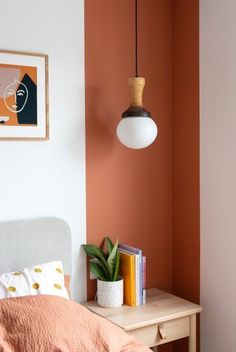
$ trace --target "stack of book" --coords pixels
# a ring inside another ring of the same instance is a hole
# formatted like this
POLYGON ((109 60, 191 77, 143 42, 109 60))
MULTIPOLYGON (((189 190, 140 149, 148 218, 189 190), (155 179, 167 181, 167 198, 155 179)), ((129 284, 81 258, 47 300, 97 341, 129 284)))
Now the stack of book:
POLYGON ((120 273, 124 280, 124 303, 131 306, 135 306, 140 305, 146 303, 146 257, 142 255, 142 250, 126 245, 121 244, 119 247, 120 257, 120 273))

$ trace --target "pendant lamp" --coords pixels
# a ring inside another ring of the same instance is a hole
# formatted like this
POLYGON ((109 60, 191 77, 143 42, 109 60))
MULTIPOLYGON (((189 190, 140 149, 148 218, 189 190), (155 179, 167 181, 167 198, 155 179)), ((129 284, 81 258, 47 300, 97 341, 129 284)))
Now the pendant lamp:
POLYGON ((122 113, 122 119, 119 123, 117 127, 117 134, 119 141, 127 147, 134 149, 140 149, 145 148, 152 144, 156 138, 158 131, 157 127, 155 123, 151 117, 151 113, 144 108, 142 99, 144 86, 145 86, 145 78, 138 76, 138 0, 135 0, 135 77, 129 78, 128 80, 128 84, 130 95, 130 105, 128 109, 122 113))

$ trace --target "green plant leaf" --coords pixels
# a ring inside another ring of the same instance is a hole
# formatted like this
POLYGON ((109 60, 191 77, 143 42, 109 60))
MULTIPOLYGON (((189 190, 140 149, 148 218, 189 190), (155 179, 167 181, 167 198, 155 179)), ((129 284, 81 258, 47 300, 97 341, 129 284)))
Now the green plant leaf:
POLYGON ((103 270, 106 276, 106 281, 110 281, 110 276, 108 271, 108 267, 107 263, 105 267, 103 263, 101 260, 100 260, 96 258, 94 258, 93 260, 92 258, 92 262, 94 259, 94 263, 95 261, 103 270))
POLYGON ((107 281, 107 277, 106 274, 103 269, 98 263, 94 261, 90 261, 90 271, 94 274, 100 279, 104 281, 107 281))
POLYGON ((114 245, 110 238, 108 237, 106 237, 105 240, 106 246, 108 251, 108 255, 110 255, 114 246, 114 245))
POLYGON ((102 265, 103 263, 103 268, 104 270, 107 274, 108 278, 112 278, 110 274, 109 268, 106 260, 105 260, 103 251, 95 245, 84 244, 83 247, 87 255, 92 258, 96 258, 101 261, 102 265))
POLYGON ((118 250, 117 253, 115 267, 113 277, 113 281, 116 281, 118 277, 119 272, 120 260, 120 255, 118 250))
POLYGON ((114 270, 117 257, 118 249, 118 242, 117 240, 107 260, 108 267, 111 279, 112 280, 113 280, 114 274, 114 270))
POLYGON ((94 258, 94 257, 99 259, 103 261, 105 264, 105 255, 102 250, 95 245, 92 245, 87 244, 83 245, 83 247, 85 251, 88 256, 94 258))

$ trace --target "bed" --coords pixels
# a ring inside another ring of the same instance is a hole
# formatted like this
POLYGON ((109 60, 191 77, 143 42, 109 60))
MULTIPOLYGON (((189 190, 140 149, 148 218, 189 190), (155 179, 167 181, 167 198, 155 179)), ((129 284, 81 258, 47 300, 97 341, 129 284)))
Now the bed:
MULTIPOLYGON (((0 352, 7 352, 77 352, 132 352, 145 352, 150 350, 138 342, 132 337, 115 325, 89 311, 78 303, 55 294, 37 294, 0 299, 0 352)), ((62 261, 65 274, 71 275, 71 235, 69 226, 64 220, 56 218, 41 218, 28 220, 5 222, 0 223, 0 275, 7 273, 19 274, 18 270, 49 262, 62 261)))
POLYGON ((4 222, 0 223, 0 274, 17 270, 23 268, 42 263, 58 260, 58 259, 62 260, 65 274, 71 275, 71 234, 69 226, 64 220, 57 218, 49 218, 44 218, 28 220, 4 222))

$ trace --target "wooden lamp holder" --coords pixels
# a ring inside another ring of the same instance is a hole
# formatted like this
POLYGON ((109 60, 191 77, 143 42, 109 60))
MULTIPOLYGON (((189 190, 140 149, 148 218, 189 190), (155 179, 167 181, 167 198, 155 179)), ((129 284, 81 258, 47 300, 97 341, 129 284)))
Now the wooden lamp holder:
POLYGON ((122 118, 133 117, 151 117, 151 115, 143 106, 143 92, 145 84, 145 78, 141 77, 133 77, 128 79, 128 83, 130 95, 130 105, 128 109, 122 114, 122 118))

